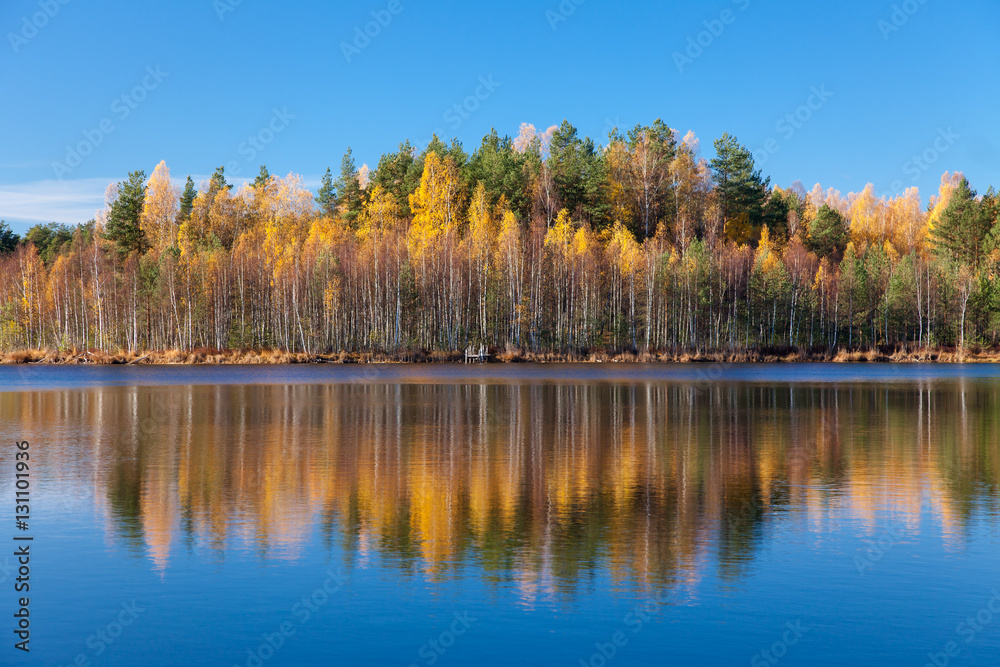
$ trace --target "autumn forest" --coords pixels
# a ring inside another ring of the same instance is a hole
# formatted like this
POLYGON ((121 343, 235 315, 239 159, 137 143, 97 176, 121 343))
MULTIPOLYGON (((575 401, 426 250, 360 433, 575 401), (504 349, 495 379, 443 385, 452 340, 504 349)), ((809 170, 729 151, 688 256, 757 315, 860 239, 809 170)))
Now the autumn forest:
POLYGON ((582 137, 568 121, 542 132, 526 124, 515 139, 491 133, 474 152, 434 139, 421 151, 406 141, 372 168, 356 166, 350 150, 314 195, 295 174, 278 178, 263 168, 256 180, 237 189, 220 167, 206 183, 177 187, 165 162, 108 187, 105 209, 83 225, 38 225, 21 238, 0 224, 0 348, 64 350, 275 349, 316 354, 337 352, 395 354, 459 351, 473 344, 494 350, 577 355, 596 350, 631 353, 787 349, 835 351, 897 346, 909 349, 991 347, 1000 343, 1000 200, 992 188, 979 195, 961 173, 946 173, 927 207, 916 188, 881 196, 870 183, 861 193, 773 186, 755 165, 752 153, 727 133, 713 143, 715 158, 703 158, 698 138, 656 123, 610 134, 604 146, 582 137))

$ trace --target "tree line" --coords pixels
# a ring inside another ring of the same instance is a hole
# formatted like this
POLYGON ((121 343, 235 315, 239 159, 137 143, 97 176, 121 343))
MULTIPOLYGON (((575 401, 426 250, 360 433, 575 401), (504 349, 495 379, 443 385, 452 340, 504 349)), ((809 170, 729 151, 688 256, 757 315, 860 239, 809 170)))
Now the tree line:
POLYGON ((623 133, 614 129, 603 146, 581 136, 568 121, 541 132, 526 124, 515 139, 492 131, 470 155, 457 140, 447 144, 436 137, 421 151, 406 141, 372 168, 357 167, 349 148, 336 176, 328 168, 315 195, 295 175, 276 177, 263 166, 257 179, 238 188, 227 182, 223 167, 198 188, 189 176, 183 189, 175 186, 165 162, 108 187, 105 207, 93 220, 77 225, 38 225, 21 240, 0 222, 0 346, 6 349, 97 348, 108 350, 278 348, 311 353, 458 350, 470 345, 541 352, 798 349, 853 349, 885 345, 942 346, 997 345, 1000 326, 1000 233, 997 192, 978 195, 960 173, 944 174, 939 191, 924 209, 916 187, 894 196, 878 196, 870 183, 861 193, 773 186, 755 165, 752 153, 727 133, 714 142, 715 158, 703 158, 693 132, 683 137, 660 120, 623 133))

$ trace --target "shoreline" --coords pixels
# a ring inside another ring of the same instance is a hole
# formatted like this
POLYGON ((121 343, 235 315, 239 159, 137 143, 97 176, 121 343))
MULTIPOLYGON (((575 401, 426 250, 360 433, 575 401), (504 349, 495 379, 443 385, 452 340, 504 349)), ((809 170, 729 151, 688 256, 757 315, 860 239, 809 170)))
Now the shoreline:
MULTIPOLYGON (((521 350, 507 350, 491 354, 485 362, 494 364, 539 363, 553 364, 570 363, 778 363, 1000 363, 1000 348, 974 348, 963 351, 952 348, 911 348, 890 346, 864 350, 808 351, 791 348, 736 351, 619 352, 605 351, 590 351, 574 353, 538 353, 521 350)), ((464 352, 415 351, 395 353, 330 353, 322 354, 268 350, 221 350, 200 348, 191 350, 176 350, 109 353, 98 349, 57 351, 42 349, 0 352, 1 365, 278 365, 301 364, 400 364, 404 363, 465 364, 464 352)))

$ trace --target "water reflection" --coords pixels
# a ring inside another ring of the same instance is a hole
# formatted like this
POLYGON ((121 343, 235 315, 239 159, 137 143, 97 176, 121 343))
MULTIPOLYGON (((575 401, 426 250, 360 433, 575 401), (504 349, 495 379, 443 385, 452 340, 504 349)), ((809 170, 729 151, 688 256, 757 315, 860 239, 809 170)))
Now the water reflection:
POLYGON ((712 567, 724 577, 740 578, 774 530, 790 527, 817 538, 848 524, 876 535, 889 517, 915 535, 932 520, 948 544, 961 549, 964 530, 978 516, 997 514, 1000 471, 1000 386, 988 381, 944 380, 892 385, 673 384, 505 385, 352 385, 119 387, 0 395, 0 407, 36 448, 48 494, 101 515, 110 540, 165 571, 178 550, 209 553, 220 559, 240 550, 264 559, 297 560, 306 550, 340 548, 354 564, 376 559, 439 579, 462 576, 471 568, 487 580, 514 584, 526 601, 571 592, 606 571, 618 585, 638 588, 691 587, 712 567))

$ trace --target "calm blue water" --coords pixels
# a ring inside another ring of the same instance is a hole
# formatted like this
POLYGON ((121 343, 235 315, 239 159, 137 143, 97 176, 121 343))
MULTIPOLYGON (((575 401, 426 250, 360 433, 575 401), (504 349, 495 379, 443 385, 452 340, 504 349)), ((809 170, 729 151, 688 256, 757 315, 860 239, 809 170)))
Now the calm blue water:
POLYGON ((667 382, 763 382, 767 383, 834 382, 909 382, 939 379, 1000 379, 1000 364, 836 364, 828 363, 770 364, 500 364, 478 365, 446 364, 397 364, 246 366, 23 366, 0 366, 1 386, 14 390, 120 386, 232 384, 356 384, 360 383, 415 384, 574 384, 604 382, 628 383, 667 382))
MULTIPOLYGON (((814 365, 775 366, 388 366, 0 368, 0 424, 8 442, 0 451, 0 497, 13 498, 13 441, 30 440, 32 457, 31 655, 13 650, 13 548, 0 551, 1 664, 180 665, 747 665, 997 665, 1000 657, 1000 368, 988 365, 814 365)), ((0 542, 13 545, 15 508, 9 500, 0 511, 0 542)))

